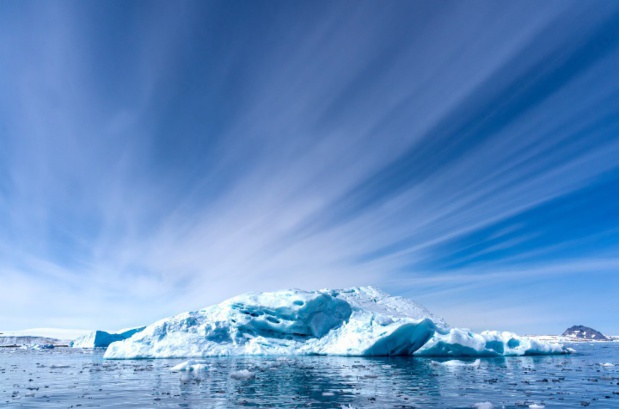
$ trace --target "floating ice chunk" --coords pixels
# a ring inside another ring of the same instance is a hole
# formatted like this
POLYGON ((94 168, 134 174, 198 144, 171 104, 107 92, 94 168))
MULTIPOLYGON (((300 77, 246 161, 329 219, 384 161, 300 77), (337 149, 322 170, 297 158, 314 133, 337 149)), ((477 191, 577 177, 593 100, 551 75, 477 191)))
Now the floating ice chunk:
POLYGON ((232 379, 239 380, 250 380, 255 378, 255 374, 247 369, 243 369, 243 370, 236 371, 231 373, 230 376, 232 379))
POLYGON ((612 363, 606 362, 608 363, 600 363, 599 365, 603 367, 612 367, 616 366, 612 363))
POLYGON ((176 372, 185 371, 189 372, 192 371, 196 372, 199 371, 204 371, 208 370, 208 366, 206 365, 206 361, 198 360, 188 360, 177 365, 169 370, 176 372))
POLYGON ((441 362, 433 361, 433 365, 434 364, 450 367, 462 367, 477 368, 481 365, 481 361, 480 359, 476 359, 476 360, 472 362, 468 362, 457 360, 452 360, 441 362))
POLYGON ((111 343, 104 356, 107 359, 161 358, 200 358, 208 356, 249 355, 292 355, 403 356, 469 357, 568 353, 561 345, 520 337, 508 332, 488 331, 476 334, 466 330, 448 327, 444 320, 412 301, 401 297, 394 297, 371 287, 361 287, 341 290, 300 291, 292 290, 269 293, 253 293, 239 296, 199 311, 189 312, 156 322, 128 339, 111 343))
POLYGON ((32 345, 31 348, 33 350, 44 350, 53 349, 56 347, 52 344, 34 344, 36 345, 32 345))
POLYGON ((534 404, 530 404, 529 407, 531 409, 544 409, 545 407, 546 406, 542 404, 538 404, 532 403, 534 404))
POLYGON ((494 405, 492 403, 488 402, 480 402, 473 404, 473 408, 478 409, 494 409, 494 405))

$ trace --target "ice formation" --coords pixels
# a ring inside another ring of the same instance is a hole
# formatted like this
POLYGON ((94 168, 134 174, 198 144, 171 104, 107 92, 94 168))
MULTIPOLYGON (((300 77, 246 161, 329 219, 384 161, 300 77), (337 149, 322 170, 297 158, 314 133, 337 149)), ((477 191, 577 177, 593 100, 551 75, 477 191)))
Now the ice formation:
POLYGON ((109 333, 105 331, 98 330, 77 338, 69 344, 74 348, 105 348, 114 342, 121 341, 126 339, 143 330, 145 327, 131 328, 118 333, 109 333))
POLYGON ((195 312, 188 312, 156 322, 126 340, 115 342, 109 346, 104 357, 110 359, 201 357, 237 355, 328 355, 373 356, 408 355, 442 357, 469 357, 546 354, 561 354, 569 352, 558 344, 541 342, 506 332, 487 331, 477 334, 464 329, 451 328, 440 318, 408 299, 389 295, 372 287, 362 287, 343 290, 329 290, 311 291, 292 290, 269 293, 252 293, 239 296, 195 312))

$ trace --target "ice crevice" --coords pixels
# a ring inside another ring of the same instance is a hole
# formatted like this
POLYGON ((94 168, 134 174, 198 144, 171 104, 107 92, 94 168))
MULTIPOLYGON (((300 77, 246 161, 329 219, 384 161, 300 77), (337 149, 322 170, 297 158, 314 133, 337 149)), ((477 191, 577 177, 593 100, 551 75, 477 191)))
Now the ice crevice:
POLYGON ((321 355, 386 356, 473 357, 569 353, 561 344, 538 341, 508 332, 486 331, 478 334, 465 329, 452 328, 441 318, 409 299, 392 296, 372 287, 356 287, 351 289, 310 291, 290 290, 277 292, 245 294, 197 311, 184 313, 155 322, 129 338, 111 343, 103 357, 110 359, 167 358, 199 358, 213 356, 252 355, 321 355))

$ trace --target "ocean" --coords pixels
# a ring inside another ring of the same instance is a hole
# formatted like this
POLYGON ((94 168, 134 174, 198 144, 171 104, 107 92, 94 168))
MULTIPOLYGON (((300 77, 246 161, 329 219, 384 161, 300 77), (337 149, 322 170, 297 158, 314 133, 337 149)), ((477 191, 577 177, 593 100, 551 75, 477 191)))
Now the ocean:
POLYGON ((103 350, 86 350, 62 348, 41 351, 25 349, 0 348, 0 407, 17 408, 123 408, 159 407, 164 408, 234 408, 238 407, 285 408, 575 408, 619 408, 619 343, 580 343, 568 345, 577 351, 571 355, 491 358, 460 360, 406 357, 373 358, 317 356, 281 357, 239 357, 205 358, 201 371, 177 372, 170 370, 185 360, 179 359, 139 360, 103 360, 103 350))

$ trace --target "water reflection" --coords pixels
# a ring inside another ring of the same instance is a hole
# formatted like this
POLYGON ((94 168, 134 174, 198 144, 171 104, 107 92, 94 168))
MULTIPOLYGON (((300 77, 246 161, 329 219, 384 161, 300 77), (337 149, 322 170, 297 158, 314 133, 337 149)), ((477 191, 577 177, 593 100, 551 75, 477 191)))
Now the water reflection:
POLYGON ((65 349, 39 352, 14 350, 0 352, 0 404, 23 408, 83 406, 88 407, 102 406, 123 408, 144 406, 197 408, 262 407, 310 407, 341 408, 343 404, 356 407, 471 407, 477 402, 491 402, 497 407, 526 407, 534 403, 544 403, 548 408, 581 406, 581 402, 596 403, 597 407, 605 407, 610 402, 619 404, 619 367, 600 367, 599 362, 619 362, 619 346, 579 346, 582 352, 573 356, 547 356, 496 358, 455 361, 426 358, 361 358, 339 357, 251 358, 206 358, 208 371, 172 373, 171 368, 182 360, 103 361, 101 351, 87 352, 65 349), (231 374, 243 370, 256 374, 252 379, 232 379, 231 374))

